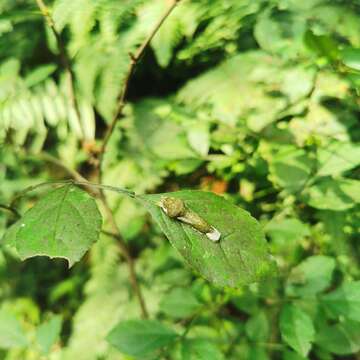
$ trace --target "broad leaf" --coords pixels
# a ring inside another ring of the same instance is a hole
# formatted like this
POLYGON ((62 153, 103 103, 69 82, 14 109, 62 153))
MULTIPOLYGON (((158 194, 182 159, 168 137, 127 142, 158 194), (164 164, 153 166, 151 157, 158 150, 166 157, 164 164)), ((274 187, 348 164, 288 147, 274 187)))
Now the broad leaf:
POLYGON ((360 350, 360 322, 348 321, 347 322, 341 323, 331 326, 327 326, 319 331, 316 335, 316 344, 328 351, 335 354, 342 355, 346 355, 356 353, 360 350))
POLYGON ((189 340, 185 340, 182 344, 182 355, 181 360, 223 360, 224 357, 218 347, 211 341, 203 339, 193 339, 189 340))
POLYGON ((311 318, 299 308, 293 305, 285 305, 281 313, 280 320, 280 328, 282 337, 284 341, 298 353, 303 356, 307 355, 311 348, 311 342, 314 342, 315 330, 311 318))
POLYGON ((201 305, 193 294, 190 289, 182 288, 176 288, 169 293, 165 295, 160 304, 160 310, 164 313, 170 316, 177 318, 186 317, 193 314, 199 307, 201 305))
POLYGON ((36 333, 36 338, 41 350, 44 354, 48 354, 54 344, 58 341, 60 334, 62 323, 62 317, 58 315, 53 317, 48 321, 40 325, 36 333))
POLYGON ((121 322, 111 331, 107 337, 108 342, 123 353, 133 356, 143 356, 161 348, 169 344, 175 340, 178 335, 174 331, 155 320, 131 320, 129 321, 121 322))
POLYGON ((29 343, 23 331, 19 322, 15 316, 10 312, 3 308, 0 312, 0 348, 7 349, 25 346, 29 343))
POLYGON ((35 206, 28 210, 20 220, 9 229, 9 235, 5 236, 5 240, 10 246, 15 246, 21 258, 24 259, 40 255, 52 257, 66 258, 71 266, 80 259, 93 243, 98 239, 101 228, 102 221, 101 216, 95 201, 84 191, 72 185, 66 185, 49 193, 37 202, 35 206))
POLYGON ((166 194, 146 195, 139 197, 150 212, 172 244, 192 267, 207 279, 218 285, 235 287, 257 281, 275 271, 275 265, 268 254, 266 240, 259 224, 249 213, 219 196, 212 193, 199 191, 180 191, 166 194), (191 225, 185 224, 175 219, 168 217, 158 205, 163 196, 169 196, 182 199, 187 207, 200 216, 221 233, 220 241, 216 242, 209 240, 207 236, 194 229, 191 225))
POLYGON ((307 203, 311 206, 318 209, 341 211, 354 207, 360 200, 360 181, 349 179, 343 179, 327 179, 322 181, 318 184, 311 187, 308 192, 307 203))
POLYGON ((251 340, 258 342, 264 342, 268 339, 269 333, 269 323, 266 314, 262 311, 260 311, 248 320, 245 326, 246 333, 251 340))
POLYGON ((321 298, 322 302, 326 307, 333 315, 338 316, 342 315, 348 318, 353 320, 360 321, 360 280, 355 282, 350 282, 344 284, 336 290, 326 295, 321 298))
POLYGON ((326 289, 331 284, 332 276, 335 266, 335 261, 333 258, 326 256, 319 255, 317 256, 313 256, 308 258, 291 270, 286 289, 286 293, 290 296, 311 296, 326 289))

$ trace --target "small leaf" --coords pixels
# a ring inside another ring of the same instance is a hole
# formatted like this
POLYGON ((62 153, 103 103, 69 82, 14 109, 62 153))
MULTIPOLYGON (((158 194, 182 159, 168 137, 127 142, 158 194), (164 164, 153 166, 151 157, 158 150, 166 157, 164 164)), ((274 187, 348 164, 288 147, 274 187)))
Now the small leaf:
POLYGON ((20 256, 23 260, 34 256, 43 255, 51 257, 67 258, 70 267, 80 259, 93 243, 98 239, 102 221, 101 216, 94 199, 89 196, 86 192, 72 185, 66 185, 51 192, 39 200, 34 207, 27 211, 21 219, 8 230, 10 233, 5 235, 5 239, 13 246, 15 246, 20 256), (14 237, 16 231, 16 239, 14 237))
POLYGON ((303 356, 307 356, 307 355, 311 348, 311 342, 314 342, 315 330, 311 318, 299 308, 293 305, 285 305, 281 313, 280 320, 280 328, 282 337, 284 341, 298 353, 303 356))
POLYGON ((360 322, 360 281, 346 283, 334 291, 322 297, 321 301, 330 312, 334 315, 338 316, 342 315, 350 319, 355 320, 360 322))
POLYGON ((307 203, 311 206, 318 209, 341 211, 354 207, 360 200, 360 181, 351 179, 326 179, 311 187, 308 192, 307 203))
POLYGON ((191 315, 199 308, 200 304, 196 298, 191 291, 191 290, 183 288, 176 288, 169 293, 165 295, 160 304, 160 310, 164 313, 168 315, 173 317, 178 318, 186 317, 191 315))
POLYGON ((341 54, 342 61, 343 61, 345 65, 355 70, 356 70, 360 71, 360 49, 352 48, 347 48, 342 51, 341 54))
POLYGON ((157 321, 153 320, 131 320, 129 321, 121 322, 114 328, 112 330, 107 337, 108 342, 123 353, 132 356, 140 356, 148 354, 165 346, 173 342, 178 336, 176 332, 157 321))
POLYGON ((224 358, 218 347, 211 341, 204 339, 192 339, 183 341, 182 346, 182 355, 181 359, 184 360, 223 360, 224 358))
POLYGON ((146 195, 139 197, 161 228, 172 244, 192 267, 207 279, 221 286, 231 286, 235 287, 257 281, 275 272, 275 267, 267 251, 267 244, 259 223, 247 212, 219 196, 209 192, 195 191, 181 191, 166 194, 146 195), (158 205, 163 195, 182 199, 187 207, 202 218, 221 233, 220 240, 216 242, 211 241, 207 236, 196 230, 192 226, 168 217, 158 205))
POLYGON ((62 323, 62 317, 58 315, 57 316, 53 316, 50 320, 42 324, 38 327, 36 335, 37 341, 41 349, 44 354, 48 354, 54 344, 58 341, 61 329, 62 323))
POLYGON ((9 349, 19 347, 23 347, 27 345, 28 341, 23 331, 19 322, 15 316, 10 312, 4 309, 0 310, 0 348, 5 349, 9 349))
POLYGON ((287 295, 292 296, 308 296, 313 295, 326 289, 331 284, 332 276, 335 266, 335 261, 332 257, 318 255, 310 257, 305 260, 297 266, 293 268, 288 279, 286 290, 287 295))
POLYGON ((335 354, 340 355, 346 355, 356 353, 360 350, 360 322, 348 321, 347 322, 341 323, 331 326, 327 326, 323 328, 317 333, 316 340, 316 344, 328 351, 335 354))
POLYGON ((265 313, 262 311, 260 311, 249 319, 246 324, 245 327, 246 333, 251 340, 259 342, 266 342, 267 339, 269 335, 269 323, 265 313))

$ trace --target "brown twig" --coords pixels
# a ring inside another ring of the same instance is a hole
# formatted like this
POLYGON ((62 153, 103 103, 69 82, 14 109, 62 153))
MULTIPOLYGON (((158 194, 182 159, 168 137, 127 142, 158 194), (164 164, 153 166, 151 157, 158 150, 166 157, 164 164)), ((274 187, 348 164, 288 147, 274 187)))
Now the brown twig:
MULTIPOLYGON (((124 257, 128 265, 131 285, 139 302, 141 309, 143 318, 147 318, 149 317, 144 298, 143 298, 141 290, 136 275, 134 259, 133 259, 125 242, 124 242, 119 229, 117 225, 113 214, 110 208, 107 203, 106 198, 102 202, 106 211, 110 225, 112 229, 112 232, 104 232, 106 235, 114 237, 118 242, 121 253, 124 257)), ((105 195, 101 192, 102 196, 105 195)))
MULTIPOLYGON (((99 160, 97 165, 98 173, 98 182, 102 183, 102 164, 105 151, 118 119, 122 114, 125 104, 130 80, 137 64, 151 41, 166 19, 169 16, 180 0, 172 0, 168 8, 156 24, 148 36, 137 50, 135 54, 129 54, 130 60, 129 65, 118 100, 118 105, 112 121, 107 129, 103 139, 99 154, 99 160)), ((138 299, 141 307, 143 317, 147 319, 148 315, 146 307, 136 275, 134 261, 127 246, 122 237, 104 193, 102 189, 100 189, 100 199, 104 207, 113 232, 112 235, 117 238, 120 248, 128 264, 131 284, 138 299)))
POLYGON ((81 120, 81 116, 79 104, 77 100, 75 88, 75 77, 67 51, 59 33, 56 28, 55 23, 52 17, 48 8, 45 4, 43 0, 35 0, 38 6, 49 27, 54 35, 58 46, 60 59, 64 67, 67 77, 69 97, 70 103, 75 112, 78 119, 82 134, 85 139, 85 130, 81 120))
POLYGON ((154 27, 147 37, 134 54, 131 53, 129 54, 130 60, 129 66, 123 84, 118 101, 118 105, 114 116, 109 126, 106 131, 100 150, 99 155, 99 180, 101 181, 102 166, 103 156, 110 138, 114 130, 119 117, 121 116, 125 105, 126 105, 126 98, 128 90, 130 80, 132 76, 136 66, 150 43, 164 22, 174 9, 181 0, 172 0, 169 5, 167 9, 162 16, 155 25, 154 27))

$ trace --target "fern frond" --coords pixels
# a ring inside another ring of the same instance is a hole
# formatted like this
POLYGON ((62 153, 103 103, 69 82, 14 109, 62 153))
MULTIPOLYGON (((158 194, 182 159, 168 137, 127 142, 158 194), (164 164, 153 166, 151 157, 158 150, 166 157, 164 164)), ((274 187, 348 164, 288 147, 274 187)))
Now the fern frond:
MULTIPOLYGON (((49 77, 45 76, 46 81, 35 81, 35 77, 28 77, 24 79, 17 75, 4 85, 0 81, 0 128, 2 141, 8 140, 19 146, 26 146, 33 151, 37 152, 41 150, 49 128, 62 130, 58 134, 60 138, 66 138, 69 132, 75 134, 77 138, 93 139, 95 135, 95 119, 91 104, 83 99, 80 102, 80 107, 81 119, 78 119, 75 111, 73 107, 70 103, 65 82, 61 80, 59 85, 49 77), (85 134, 81 133, 80 121, 84 124, 85 134), (36 86, 30 86, 35 82, 36 86)), ((37 76, 39 80, 39 74, 37 76)))

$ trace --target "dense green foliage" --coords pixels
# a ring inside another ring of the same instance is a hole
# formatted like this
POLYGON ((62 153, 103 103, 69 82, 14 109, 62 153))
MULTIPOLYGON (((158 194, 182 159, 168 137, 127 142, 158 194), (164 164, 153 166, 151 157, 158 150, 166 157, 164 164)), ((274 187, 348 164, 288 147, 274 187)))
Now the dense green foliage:
POLYGON ((156 221, 152 220, 144 204, 122 194, 105 193, 116 221, 134 259, 139 283, 151 320, 143 320, 126 262, 121 258, 121 245, 112 235, 101 201, 95 200, 103 216, 103 233, 82 259, 69 270, 66 260, 37 257, 21 261, 36 254, 68 258, 71 263, 78 261, 96 239, 102 223, 94 199, 71 184, 50 192, 44 187, 15 199, 24 188, 44 181, 69 179, 69 169, 79 171, 87 180, 96 181, 96 154, 114 113, 130 60, 129 55, 141 44, 162 15, 169 0, 59 0, 46 1, 72 62, 81 120, 73 106, 57 42, 33 0, 0 0, 0 204, 13 204, 23 217, 19 223, 14 213, 0 207, 0 239, 9 228, 0 245, 0 360, 62 359, 99 360, 163 358, 181 360, 246 359, 251 360, 356 359, 360 350, 360 250, 357 236, 360 223, 359 203, 360 125, 360 3, 356 0, 183 0, 160 28, 131 79, 127 106, 111 138, 103 162, 103 183, 132 190, 141 195, 189 189, 211 191, 223 196, 213 213, 197 202, 194 209, 222 231, 234 230, 223 258, 239 249, 249 266, 235 267, 242 260, 234 255, 230 274, 252 278, 246 271, 261 272, 260 259, 266 255, 258 241, 264 241, 257 222, 240 210, 233 210, 233 222, 225 214, 240 205, 261 223, 279 272, 269 280, 233 288, 216 286, 201 276, 214 281, 225 263, 212 243, 194 248, 197 258, 184 251, 182 255, 198 271, 194 272, 181 257, 181 246, 188 239, 201 242, 203 238, 167 219, 151 201, 160 195, 142 196, 156 221))

